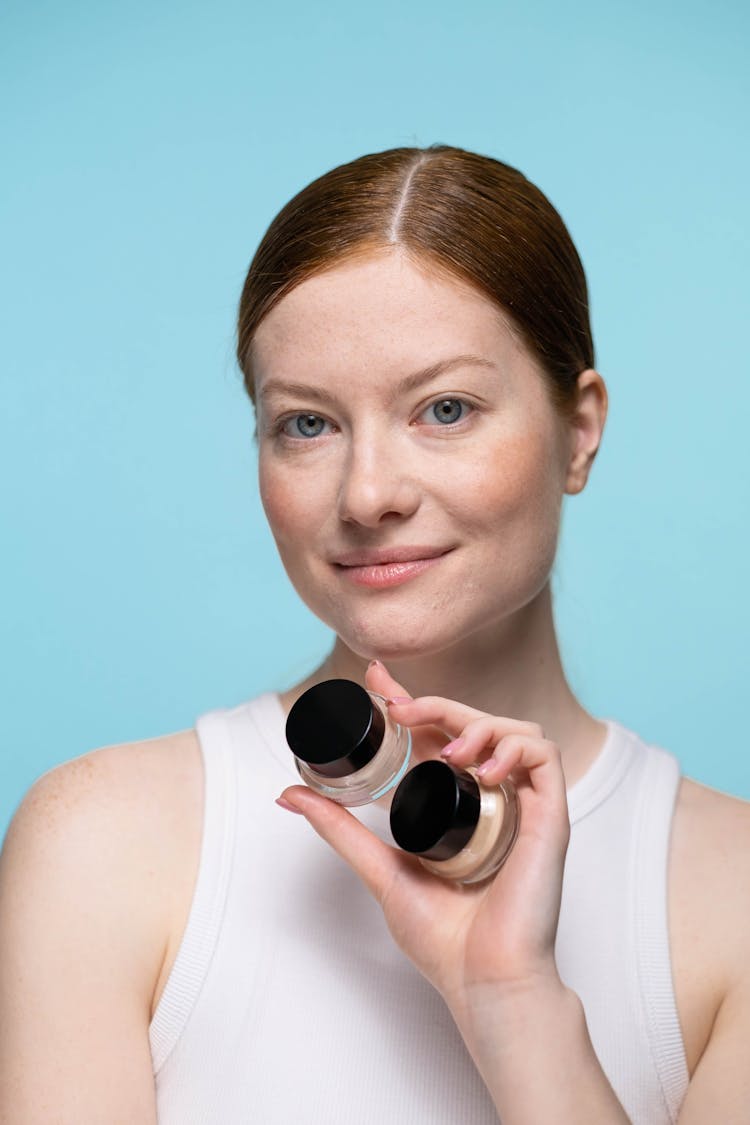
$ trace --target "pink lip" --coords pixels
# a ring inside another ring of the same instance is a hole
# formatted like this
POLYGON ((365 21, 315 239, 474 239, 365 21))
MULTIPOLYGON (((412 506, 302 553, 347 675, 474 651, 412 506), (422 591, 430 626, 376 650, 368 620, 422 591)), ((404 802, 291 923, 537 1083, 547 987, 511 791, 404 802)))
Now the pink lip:
POLYGON ((367 549, 354 550, 338 554, 331 561, 339 566, 346 567, 378 566, 390 563, 400 563, 433 558, 440 556, 450 550, 450 547, 443 548, 426 545, 405 545, 367 549))
MULTIPOLYGON (((380 553, 389 557, 378 563, 369 562, 358 565, 337 563, 337 568, 344 577, 355 584, 375 588, 384 588, 399 585, 420 574, 439 562, 448 552, 443 550, 438 554, 433 553, 424 557, 414 557, 414 551, 407 548, 399 552, 395 550, 380 553), (408 554, 412 557, 400 559, 393 557, 399 553, 408 554)), ((364 553, 360 552, 360 557, 364 557, 364 553)), ((370 552, 370 558, 376 552, 370 552)))

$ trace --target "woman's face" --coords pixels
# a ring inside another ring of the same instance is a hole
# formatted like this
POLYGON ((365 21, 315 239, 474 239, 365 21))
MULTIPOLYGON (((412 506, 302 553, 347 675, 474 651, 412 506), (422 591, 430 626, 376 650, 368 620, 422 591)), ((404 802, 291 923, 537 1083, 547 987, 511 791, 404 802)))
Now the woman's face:
POLYGON ((393 659, 440 651, 505 623, 545 587, 554 559, 571 442, 570 432, 550 404, 540 368, 491 301, 471 286, 420 267, 396 248, 333 268, 298 285, 262 320, 254 340, 261 498, 286 571, 302 599, 357 655, 393 659))

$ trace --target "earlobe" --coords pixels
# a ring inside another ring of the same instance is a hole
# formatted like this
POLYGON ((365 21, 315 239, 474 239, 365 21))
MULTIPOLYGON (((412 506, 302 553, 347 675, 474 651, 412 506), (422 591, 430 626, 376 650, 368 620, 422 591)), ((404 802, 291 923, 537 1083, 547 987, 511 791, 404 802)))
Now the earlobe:
POLYGON ((601 442, 608 409, 608 395, 606 385, 600 374, 592 369, 587 369, 578 376, 579 394, 575 414, 571 423, 571 455, 568 467, 565 489, 566 494, 579 494, 584 488, 601 442))

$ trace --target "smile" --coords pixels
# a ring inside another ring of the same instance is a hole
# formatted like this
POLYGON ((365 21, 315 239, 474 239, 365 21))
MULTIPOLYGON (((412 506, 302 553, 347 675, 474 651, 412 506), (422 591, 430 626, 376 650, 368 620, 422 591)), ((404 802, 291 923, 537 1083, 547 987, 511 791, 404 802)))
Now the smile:
POLYGON ((360 565, 348 565, 334 564, 337 571, 345 580, 357 585, 375 588, 384 588, 399 585, 419 575, 441 562, 449 552, 445 551, 441 554, 430 557, 413 559, 406 561, 386 561, 378 564, 360 565))

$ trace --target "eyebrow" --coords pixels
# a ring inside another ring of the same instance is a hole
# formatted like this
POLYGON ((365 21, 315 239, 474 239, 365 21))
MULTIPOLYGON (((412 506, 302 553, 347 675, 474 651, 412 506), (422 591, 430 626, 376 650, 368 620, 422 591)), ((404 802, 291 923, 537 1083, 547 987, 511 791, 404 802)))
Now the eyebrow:
MULTIPOLYGON (((408 393, 452 369, 461 366, 480 366, 497 372, 496 364, 478 355, 467 353, 437 362, 423 369, 405 376, 395 388, 394 395, 408 393)), ((335 402, 335 396, 321 388, 311 384, 292 382, 272 378, 260 388, 259 398, 263 399, 274 393, 284 393, 296 395, 324 403, 335 402)))

